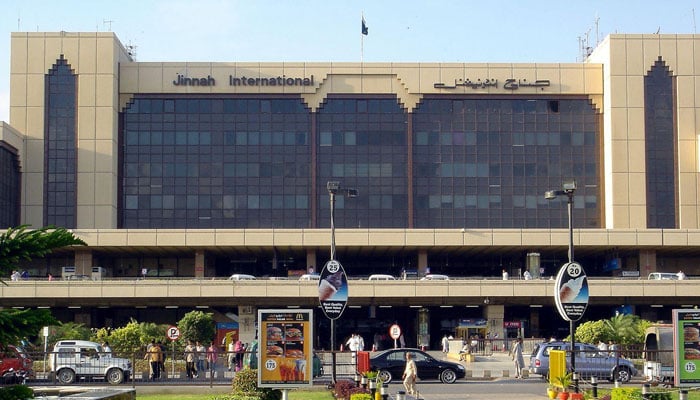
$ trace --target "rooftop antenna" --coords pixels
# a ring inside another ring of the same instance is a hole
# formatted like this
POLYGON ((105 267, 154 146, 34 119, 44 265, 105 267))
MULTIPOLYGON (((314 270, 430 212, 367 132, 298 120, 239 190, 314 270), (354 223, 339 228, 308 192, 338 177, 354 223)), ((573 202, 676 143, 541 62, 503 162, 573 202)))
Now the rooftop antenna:
POLYGON ((112 20, 105 20, 107 19, 103 20, 103 25, 107 25, 108 27, 108 31, 112 32, 112 23, 116 21, 112 20))
POLYGON ((697 34, 696 25, 695 12, 694 8, 690 11, 692 11, 692 15, 693 29, 693 33, 696 34, 697 34))

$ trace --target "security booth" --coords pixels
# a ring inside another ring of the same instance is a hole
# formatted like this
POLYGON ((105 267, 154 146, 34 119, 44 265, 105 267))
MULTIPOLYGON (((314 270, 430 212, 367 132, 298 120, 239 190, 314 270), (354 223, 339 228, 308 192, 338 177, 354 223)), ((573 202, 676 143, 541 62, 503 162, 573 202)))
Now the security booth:
POLYGON ((456 337, 470 344, 471 346, 472 353, 484 352, 484 338, 486 338, 488 332, 486 319, 461 319, 458 326, 456 328, 456 337))

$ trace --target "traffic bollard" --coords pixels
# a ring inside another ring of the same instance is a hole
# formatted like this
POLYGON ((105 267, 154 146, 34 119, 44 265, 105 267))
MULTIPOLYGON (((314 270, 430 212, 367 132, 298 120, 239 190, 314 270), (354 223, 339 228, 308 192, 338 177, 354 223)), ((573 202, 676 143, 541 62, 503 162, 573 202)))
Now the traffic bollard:
POLYGON ((396 400, 405 400, 405 392, 403 391, 398 391, 396 395, 396 400))
POLYGON ((592 393, 592 397, 595 399, 599 398, 598 397, 598 384, 597 380, 595 376, 592 376, 591 379, 592 393))
POLYGON ((646 383, 642 385, 642 399, 646 400, 650 400, 651 398, 650 388, 650 384, 646 383))
POLYGON ((388 384, 384 383, 381 387, 380 389, 380 393, 382 400, 388 400, 388 384))
POLYGON ((679 393, 679 400, 688 400, 688 391, 684 389, 681 389, 679 393))

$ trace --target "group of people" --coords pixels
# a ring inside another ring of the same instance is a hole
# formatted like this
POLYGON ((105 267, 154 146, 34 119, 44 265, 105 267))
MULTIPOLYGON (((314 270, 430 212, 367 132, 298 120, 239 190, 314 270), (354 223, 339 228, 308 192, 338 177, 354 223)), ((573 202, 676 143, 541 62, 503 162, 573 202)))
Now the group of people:
MULTIPOLYGON (((207 370, 215 371, 219 351, 217 347, 213 342, 208 348, 199 342, 194 342, 189 340, 184 350, 184 357, 186 364, 186 374, 189 379, 198 378, 199 372, 207 370)), ((151 340, 151 342, 147 347, 144 359, 149 361, 150 376, 150 380, 156 380, 161 378, 161 374, 165 369, 164 364, 166 356, 165 346, 159 341, 151 340)), ((108 343, 104 342, 103 349, 111 353, 108 343)))
POLYGON ((27 270, 24 270, 21 272, 17 270, 13 270, 11 275, 10 277, 11 281, 16 281, 25 280, 29 279, 29 274, 27 270))
POLYGON ((358 333, 353 333, 348 339, 345 344, 348 350, 353 351, 351 352, 364 351, 365 345, 364 340, 362 336, 358 333))

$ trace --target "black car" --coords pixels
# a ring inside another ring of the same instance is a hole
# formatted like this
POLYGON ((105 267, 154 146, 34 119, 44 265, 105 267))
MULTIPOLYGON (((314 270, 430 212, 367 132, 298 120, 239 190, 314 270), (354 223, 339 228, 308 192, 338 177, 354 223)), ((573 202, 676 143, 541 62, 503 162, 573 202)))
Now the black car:
POLYGON ((457 363, 439 360, 418 349, 413 349, 402 348, 398 349, 391 349, 379 352, 370 357, 370 368, 374 370, 378 371, 378 377, 385 383, 389 383, 394 379, 401 380, 404 371, 406 362, 406 353, 411 353, 416 364, 419 379, 424 380, 432 380, 437 379, 444 383, 454 383, 457 379, 461 379, 465 377, 465 369, 463 365, 457 363))

